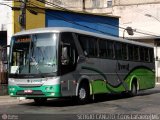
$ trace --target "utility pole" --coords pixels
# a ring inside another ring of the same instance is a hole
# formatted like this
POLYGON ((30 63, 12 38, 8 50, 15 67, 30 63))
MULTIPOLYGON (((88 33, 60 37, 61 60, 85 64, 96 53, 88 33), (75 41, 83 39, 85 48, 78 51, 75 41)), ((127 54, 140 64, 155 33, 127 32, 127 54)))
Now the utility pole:
POLYGON ((26 28, 26 4, 28 0, 21 0, 21 7, 20 5, 21 14, 19 16, 19 23, 21 26, 21 31, 25 30, 26 28))
POLYGON ((85 10, 85 0, 82 0, 82 8, 84 12, 85 10))

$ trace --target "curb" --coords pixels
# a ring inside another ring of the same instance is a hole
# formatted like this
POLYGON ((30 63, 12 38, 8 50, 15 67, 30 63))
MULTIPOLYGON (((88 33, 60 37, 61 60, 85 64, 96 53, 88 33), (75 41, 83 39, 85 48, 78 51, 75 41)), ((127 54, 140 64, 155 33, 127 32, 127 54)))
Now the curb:
POLYGON ((160 82, 157 82, 156 85, 160 85, 160 82))

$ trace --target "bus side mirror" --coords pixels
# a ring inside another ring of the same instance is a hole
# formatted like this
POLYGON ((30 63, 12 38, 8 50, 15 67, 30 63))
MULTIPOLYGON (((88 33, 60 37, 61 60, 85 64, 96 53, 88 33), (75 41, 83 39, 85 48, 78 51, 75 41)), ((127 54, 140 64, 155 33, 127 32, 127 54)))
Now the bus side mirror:
POLYGON ((63 46, 62 49, 61 57, 61 61, 62 65, 68 65, 69 63, 68 49, 68 47, 67 46, 63 46))

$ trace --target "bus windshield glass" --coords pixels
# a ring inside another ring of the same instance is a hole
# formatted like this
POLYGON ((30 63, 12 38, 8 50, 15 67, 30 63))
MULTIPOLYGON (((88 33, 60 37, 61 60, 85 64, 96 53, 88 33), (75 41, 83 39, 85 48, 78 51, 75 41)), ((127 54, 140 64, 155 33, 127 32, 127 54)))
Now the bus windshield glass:
POLYGON ((57 71, 57 58, 56 54, 58 34, 54 33, 43 33, 39 34, 35 34, 31 35, 19 36, 13 37, 12 46, 10 62, 10 73, 13 74, 35 74, 52 73, 57 71))

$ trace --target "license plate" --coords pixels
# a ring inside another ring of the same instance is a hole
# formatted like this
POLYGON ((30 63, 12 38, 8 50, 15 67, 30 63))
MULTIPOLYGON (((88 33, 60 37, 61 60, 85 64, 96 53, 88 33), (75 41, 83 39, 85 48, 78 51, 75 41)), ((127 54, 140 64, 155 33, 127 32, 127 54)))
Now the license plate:
POLYGON ((31 90, 24 90, 24 93, 27 93, 30 94, 34 92, 31 90))

